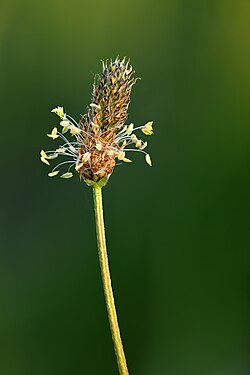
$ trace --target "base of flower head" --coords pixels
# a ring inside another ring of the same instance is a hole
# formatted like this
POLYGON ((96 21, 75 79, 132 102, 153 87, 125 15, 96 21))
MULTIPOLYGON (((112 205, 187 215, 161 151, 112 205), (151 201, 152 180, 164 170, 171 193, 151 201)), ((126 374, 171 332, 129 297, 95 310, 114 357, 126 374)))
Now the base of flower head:
POLYGON ((101 188, 105 186, 109 178, 110 177, 103 177, 102 179, 95 181, 87 179, 84 179, 84 180, 88 186, 94 187, 98 187, 101 188))

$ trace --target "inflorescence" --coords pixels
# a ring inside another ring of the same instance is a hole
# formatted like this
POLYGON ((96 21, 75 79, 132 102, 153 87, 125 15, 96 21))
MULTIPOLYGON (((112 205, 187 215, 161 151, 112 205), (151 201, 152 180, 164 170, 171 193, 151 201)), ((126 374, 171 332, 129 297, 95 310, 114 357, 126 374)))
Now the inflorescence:
POLYGON ((113 171, 114 167, 121 162, 131 162, 132 160, 127 157, 127 152, 137 151, 144 154, 146 162, 151 166, 152 164, 150 155, 143 150, 147 147, 147 143, 138 138, 135 132, 139 130, 146 135, 153 134, 152 122, 149 122, 142 126, 134 127, 133 122, 129 125, 125 125, 128 115, 128 109, 130 101, 131 90, 137 79, 133 77, 134 73, 133 69, 125 59, 121 60, 117 58, 115 61, 110 60, 103 63, 103 69, 102 74, 96 75, 94 80, 91 104, 87 107, 87 113, 82 116, 79 122, 75 121, 72 117, 65 113, 63 107, 57 107, 50 111, 57 114, 61 119, 60 124, 63 130, 59 131, 55 126, 48 136, 54 140, 59 138, 63 142, 55 151, 47 151, 41 150, 40 154, 42 163, 50 165, 50 160, 62 157, 63 161, 56 165, 48 175, 50 177, 57 176, 60 172, 59 168, 69 164, 68 170, 59 177, 69 179, 73 176, 72 169, 73 167, 86 182, 89 186, 97 183, 104 186, 113 171), (65 135, 68 131, 74 139, 70 142, 65 135))

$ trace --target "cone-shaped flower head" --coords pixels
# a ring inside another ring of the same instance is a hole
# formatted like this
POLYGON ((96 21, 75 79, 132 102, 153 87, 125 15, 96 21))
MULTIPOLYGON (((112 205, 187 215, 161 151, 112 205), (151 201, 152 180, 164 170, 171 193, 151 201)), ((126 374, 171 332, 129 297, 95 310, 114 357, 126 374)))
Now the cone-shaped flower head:
POLYGON ((123 59, 122 61, 117 58, 114 62, 110 61, 103 62, 103 71, 101 75, 96 75, 93 87, 92 100, 86 118, 86 126, 93 124, 100 127, 101 131, 107 131, 111 133, 117 133, 127 120, 128 114, 128 109, 130 101, 131 90, 137 79, 133 78, 134 72, 131 65, 123 59))
POLYGON ((116 160, 127 162, 132 162, 126 156, 126 151, 139 151, 144 153, 146 157, 146 162, 151 166, 151 160, 149 155, 143 150, 148 144, 137 138, 133 131, 140 129, 145 135, 153 135, 152 122, 148 122, 146 125, 135 128, 133 124, 127 125, 125 123, 128 117, 128 110, 132 88, 137 79, 133 77, 134 73, 133 69, 125 59, 121 60, 117 58, 115 61, 110 60, 103 63, 103 70, 101 74, 95 76, 92 95, 91 102, 87 109, 87 113, 83 115, 78 124, 72 117, 64 113, 63 107, 57 107, 53 110, 61 119, 62 132, 58 132, 56 126, 48 136, 54 140, 59 137, 65 142, 55 151, 41 152, 41 159, 45 164, 49 164, 49 160, 60 156, 71 156, 73 160, 60 162, 49 174, 50 178, 56 175, 60 172, 56 169, 63 164, 71 163, 67 172, 60 176, 63 178, 71 178, 73 175, 70 171, 73 165, 83 179, 90 185, 97 183, 103 186, 110 176, 116 164, 116 160), (64 135, 68 130, 75 139, 73 142, 69 142, 64 135), (134 144, 135 148, 127 148, 127 146, 134 144))

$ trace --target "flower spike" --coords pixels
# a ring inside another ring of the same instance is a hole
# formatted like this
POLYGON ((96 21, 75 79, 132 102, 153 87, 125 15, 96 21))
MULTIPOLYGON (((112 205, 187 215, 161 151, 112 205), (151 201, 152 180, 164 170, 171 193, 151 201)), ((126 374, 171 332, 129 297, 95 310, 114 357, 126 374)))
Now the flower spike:
POLYGON ((110 60, 103 62, 103 69, 101 74, 95 76, 91 100, 86 112, 78 122, 64 112, 64 108, 60 105, 51 110, 61 119, 60 124, 62 128, 61 133, 55 126, 48 136, 54 140, 59 139, 63 142, 53 151, 41 151, 40 156, 43 163, 50 165, 48 161, 58 157, 63 159, 48 175, 51 177, 55 176, 60 172, 56 168, 63 165, 69 165, 68 171, 61 175, 61 178, 70 178, 74 175, 70 170, 72 167, 88 185, 100 184, 105 185, 112 173, 116 164, 122 162, 129 163, 133 161, 126 157, 127 152, 136 151, 144 154, 147 164, 152 166, 151 158, 144 150, 148 143, 138 138, 136 132, 139 130, 147 136, 153 134, 153 122, 151 121, 142 126, 137 127, 132 123, 126 124, 131 93, 132 89, 138 78, 135 78, 133 69, 128 60, 116 58, 114 61, 110 60), (71 140, 67 139, 65 135, 69 131, 71 140))

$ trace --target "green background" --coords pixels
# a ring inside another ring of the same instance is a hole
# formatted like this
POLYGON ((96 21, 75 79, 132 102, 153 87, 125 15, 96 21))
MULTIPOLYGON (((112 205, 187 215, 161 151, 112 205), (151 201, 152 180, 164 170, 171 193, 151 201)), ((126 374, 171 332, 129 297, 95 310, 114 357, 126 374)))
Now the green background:
POLYGON ((141 124, 154 119, 155 134, 147 139, 154 166, 150 169, 141 155, 132 155, 134 162, 117 168, 104 191, 105 214, 110 263, 122 334, 131 375, 247 375, 247 349, 249 330, 247 313, 249 285, 249 186, 250 132, 249 128, 250 4, 248 0, 186 1, 182 0, 128 1, 62 1, 2 0, 0 6, 1 195, 0 308, 0 374, 8 375, 118 374, 106 315, 97 254, 91 189, 79 182, 77 176, 70 180, 48 179, 49 168, 39 161, 40 148, 49 149, 52 141, 45 136, 59 121, 49 110, 62 104, 67 112, 77 119, 89 103, 94 73, 100 72, 102 59, 128 56, 141 80, 134 86, 128 121, 141 124))

